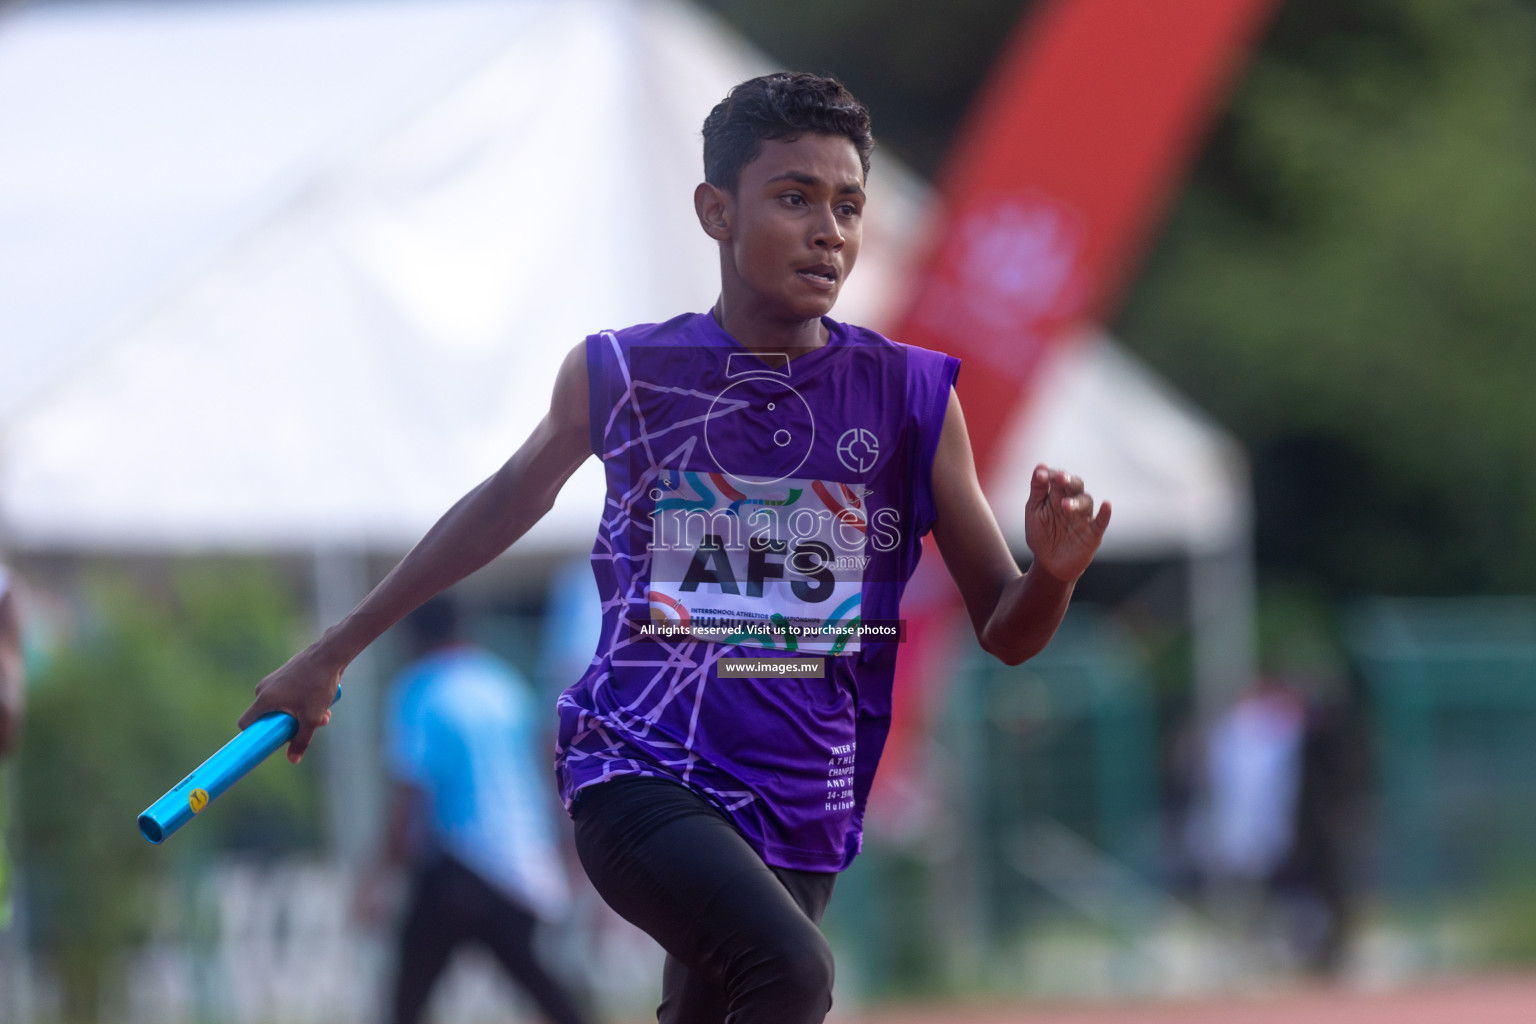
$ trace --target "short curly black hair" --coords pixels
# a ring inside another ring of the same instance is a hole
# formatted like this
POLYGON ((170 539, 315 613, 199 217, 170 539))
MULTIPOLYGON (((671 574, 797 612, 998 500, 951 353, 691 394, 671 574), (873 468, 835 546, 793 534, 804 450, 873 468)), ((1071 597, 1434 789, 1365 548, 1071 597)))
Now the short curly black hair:
POLYGON ((792 140, 806 133, 847 137, 858 153, 863 173, 867 177, 874 143, 868 110, 836 78, 800 72, 780 72, 751 79, 737 85, 707 116, 703 125, 705 181, 734 193, 738 185, 741 169, 758 157, 764 140, 792 140))

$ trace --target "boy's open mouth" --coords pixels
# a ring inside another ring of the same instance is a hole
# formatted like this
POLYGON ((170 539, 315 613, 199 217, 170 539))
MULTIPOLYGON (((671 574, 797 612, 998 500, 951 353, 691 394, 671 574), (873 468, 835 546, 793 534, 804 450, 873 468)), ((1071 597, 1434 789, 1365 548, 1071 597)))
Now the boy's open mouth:
POLYGON ((837 284, 837 271, 830 265, 822 264, 797 270, 799 276, 818 287, 831 288, 837 284))

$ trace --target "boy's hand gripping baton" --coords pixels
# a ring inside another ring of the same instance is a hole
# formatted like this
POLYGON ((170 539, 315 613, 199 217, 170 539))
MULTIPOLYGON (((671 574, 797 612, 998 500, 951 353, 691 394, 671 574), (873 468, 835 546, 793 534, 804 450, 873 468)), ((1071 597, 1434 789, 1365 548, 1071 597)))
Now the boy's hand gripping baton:
MULTIPOLYGON (((262 716, 238 734, 137 817, 139 830, 150 843, 159 844, 187 823, 246 774, 292 738, 297 729, 297 720, 287 712, 275 711, 262 716)), ((340 699, 341 690, 339 686, 332 703, 340 699)))

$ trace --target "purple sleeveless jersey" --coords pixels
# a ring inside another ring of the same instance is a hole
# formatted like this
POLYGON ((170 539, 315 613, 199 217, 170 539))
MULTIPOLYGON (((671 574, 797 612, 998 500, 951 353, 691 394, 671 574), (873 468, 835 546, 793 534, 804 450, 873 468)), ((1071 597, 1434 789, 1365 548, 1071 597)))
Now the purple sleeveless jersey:
POLYGON ((705 314, 690 314, 659 324, 594 335, 587 342, 592 445, 605 464, 608 497, 591 559, 603 604, 603 634, 591 666, 560 698, 556 769, 567 806, 583 787, 625 774, 675 778, 721 807, 769 865, 825 872, 845 868, 859 849, 865 798, 888 732, 901 595, 935 516, 930 471, 958 361, 827 319, 828 345, 795 358, 746 350, 705 314), (824 678, 722 675, 719 658, 820 658, 824 678))

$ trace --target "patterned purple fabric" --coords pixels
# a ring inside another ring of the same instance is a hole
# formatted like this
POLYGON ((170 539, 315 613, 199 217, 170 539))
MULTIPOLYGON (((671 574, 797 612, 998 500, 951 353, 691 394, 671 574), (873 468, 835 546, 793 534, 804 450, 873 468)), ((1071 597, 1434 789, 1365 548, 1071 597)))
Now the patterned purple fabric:
POLYGON ((590 668, 560 698, 556 770, 567 806, 581 788, 623 774, 671 777, 692 787, 720 806, 770 865, 803 870, 842 870, 859 850, 865 798, 888 731, 900 597, 934 517, 930 470, 958 361, 828 319, 828 345, 795 358, 746 350, 705 314, 690 314, 662 323, 595 335, 587 340, 592 445, 605 464, 608 498, 591 559, 603 604, 603 633, 590 668), (718 658, 822 657, 825 678, 721 676, 718 658))

